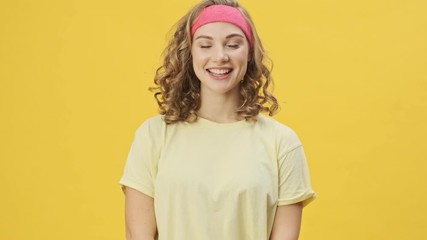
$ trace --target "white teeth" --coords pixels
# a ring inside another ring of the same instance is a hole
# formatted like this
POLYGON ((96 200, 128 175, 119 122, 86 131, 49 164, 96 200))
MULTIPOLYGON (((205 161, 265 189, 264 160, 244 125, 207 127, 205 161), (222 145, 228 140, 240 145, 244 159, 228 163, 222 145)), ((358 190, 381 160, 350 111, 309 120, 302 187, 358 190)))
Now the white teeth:
POLYGON ((227 74, 232 71, 230 70, 232 69, 209 69, 208 71, 215 74, 222 75, 227 74))

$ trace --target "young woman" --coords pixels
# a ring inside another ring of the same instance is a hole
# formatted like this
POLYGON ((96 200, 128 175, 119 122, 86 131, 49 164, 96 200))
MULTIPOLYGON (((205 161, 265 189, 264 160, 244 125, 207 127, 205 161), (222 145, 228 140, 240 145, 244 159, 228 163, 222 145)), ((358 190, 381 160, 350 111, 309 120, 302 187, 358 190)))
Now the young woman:
POLYGON ((126 196, 125 207, 127 239, 194 240, 283 240, 298 239, 301 221, 302 208, 316 197, 310 186, 310 178, 303 149, 297 135, 286 126, 260 113, 274 114, 278 107, 277 101, 268 90, 271 81, 269 69, 264 65, 265 54, 249 14, 236 1, 226 0, 202 1, 186 14, 178 23, 173 37, 166 48, 164 64, 157 70, 155 80, 157 87, 153 88, 160 110, 160 115, 146 120, 137 131, 127 161, 124 174, 120 181, 126 196))

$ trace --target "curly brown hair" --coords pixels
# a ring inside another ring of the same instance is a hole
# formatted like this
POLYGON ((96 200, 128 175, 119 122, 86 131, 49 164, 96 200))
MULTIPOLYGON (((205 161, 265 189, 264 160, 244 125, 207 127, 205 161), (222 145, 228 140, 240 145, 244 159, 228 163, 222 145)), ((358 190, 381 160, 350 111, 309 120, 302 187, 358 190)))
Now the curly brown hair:
POLYGON ((234 7, 240 10, 246 18, 251 27, 254 40, 254 45, 250 52, 250 60, 248 64, 246 73, 240 87, 240 105, 236 111, 241 116, 248 120, 256 120, 256 116, 261 112, 265 112, 272 116, 277 112, 279 107, 277 99, 269 92, 269 87, 273 84, 270 73, 272 66, 272 62, 266 55, 264 49, 258 36, 253 22, 249 14, 237 1, 231 0, 205 0, 195 6, 183 17, 178 21, 174 28, 174 33, 163 53, 164 59, 163 65, 158 68, 153 82, 158 86, 149 88, 154 92, 155 98, 159 106, 159 111, 167 124, 175 123, 180 121, 191 122, 196 121, 198 117, 197 112, 200 108, 201 104, 200 95, 200 82, 196 76, 192 64, 192 58, 191 51, 192 41, 190 29, 193 23, 204 8, 213 5, 226 5, 234 7))

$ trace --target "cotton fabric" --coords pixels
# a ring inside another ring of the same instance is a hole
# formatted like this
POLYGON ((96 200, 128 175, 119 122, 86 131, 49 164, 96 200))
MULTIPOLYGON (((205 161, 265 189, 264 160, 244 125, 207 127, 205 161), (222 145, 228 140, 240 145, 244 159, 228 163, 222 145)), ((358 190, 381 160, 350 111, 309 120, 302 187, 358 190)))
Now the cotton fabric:
POLYGON ((137 190, 154 198, 156 221, 160 240, 235 240, 239 239, 252 240, 268 240, 270 235, 277 206, 295 203, 302 201, 304 206, 311 202, 316 196, 310 185, 310 177, 304 152, 300 141, 293 130, 271 118, 259 114, 256 122, 246 120, 223 124, 200 118, 194 123, 178 123, 166 125, 161 116, 150 118, 137 129, 120 184, 137 190))

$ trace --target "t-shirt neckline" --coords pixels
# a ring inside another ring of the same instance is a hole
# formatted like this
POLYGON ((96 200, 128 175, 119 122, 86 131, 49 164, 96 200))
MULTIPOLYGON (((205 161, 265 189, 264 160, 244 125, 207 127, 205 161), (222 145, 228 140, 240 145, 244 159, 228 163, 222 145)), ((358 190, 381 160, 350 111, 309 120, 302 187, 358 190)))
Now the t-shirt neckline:
POLYGON ((247 119, 240 120, 233 122, 224 123, 212 121, 202 117, 198 116, 197 122, 199 122, 199 124, 208 126, 217 127, 233 127, 246 125, 249 121, 245 120, 247 119))

